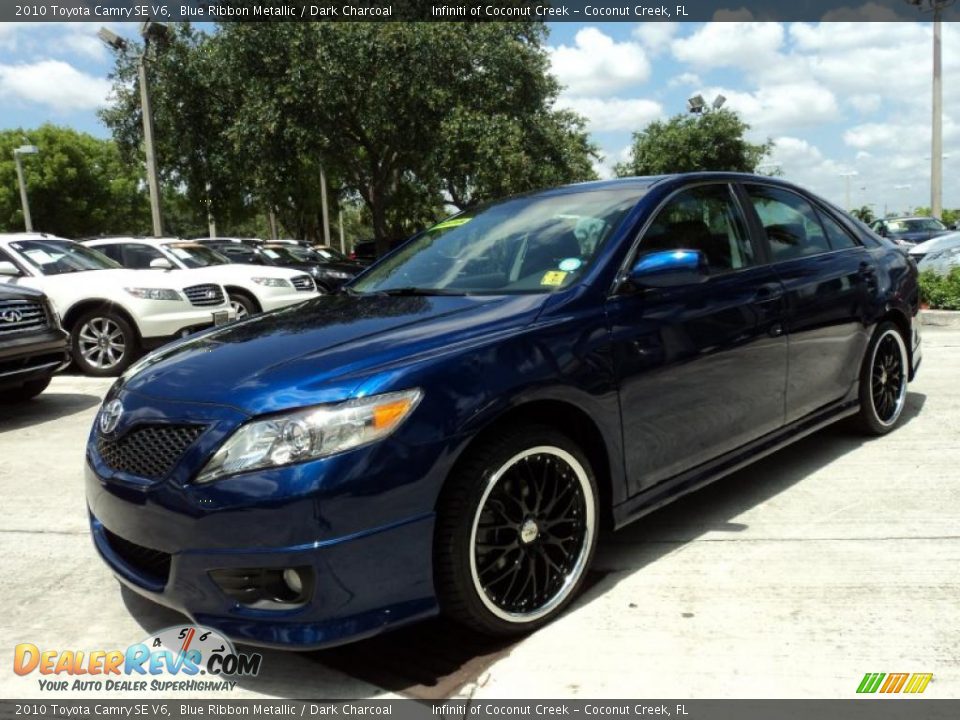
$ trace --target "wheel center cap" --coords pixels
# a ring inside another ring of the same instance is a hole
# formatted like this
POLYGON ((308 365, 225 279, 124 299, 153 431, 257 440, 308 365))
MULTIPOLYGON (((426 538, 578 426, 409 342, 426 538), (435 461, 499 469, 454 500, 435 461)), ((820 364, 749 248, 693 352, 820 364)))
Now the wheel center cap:
POLYGON ((527 519, 520 527, 520 538, 523 543, 528 544, 536 540, 539 534, 539 529, 535 521, 531 519, 527 519))
POLYGON ((108 344, 108 338, 105 336, 101 335, 98 339, 98 345, 101 347, 106 347, 108 344))
POLYGON ((888 378, 886 370, 883 370, 881 376, 881 383, 882 385, 886 385, 888 380, 888 378))

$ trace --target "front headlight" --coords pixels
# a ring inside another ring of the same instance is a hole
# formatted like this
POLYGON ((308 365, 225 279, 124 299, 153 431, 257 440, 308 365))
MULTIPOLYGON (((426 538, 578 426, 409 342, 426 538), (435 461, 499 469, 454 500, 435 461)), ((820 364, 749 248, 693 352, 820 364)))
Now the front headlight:
POLYGON ((141 299, 156 300, 163 300, 178 301, 182 299, 179 293, 173 289, 163 288, 128 288, 124 289, 130 294, 141 299))
POLYGON ((290 287, 291 285, 288 281, 282 278, 262 277, 253 277, 252 280, 257 284, 269 287, 290 287))
POLYGON ((316 459, 358 447, 387 437, 409 416, 421 399, 423 393, 418 389, 377 395, 288 413, 248 423, 235 431, 207 464, 196 479, 196 483, 207 483, 223 477, 256 469, 281 466, 316 459))

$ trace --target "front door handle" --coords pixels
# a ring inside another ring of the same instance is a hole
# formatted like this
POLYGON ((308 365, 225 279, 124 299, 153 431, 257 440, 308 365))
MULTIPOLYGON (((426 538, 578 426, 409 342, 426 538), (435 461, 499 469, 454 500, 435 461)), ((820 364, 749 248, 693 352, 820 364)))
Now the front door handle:
POLYGON ((756 291, 754 298, 754 303, 768 303, 772 301, 779 300, 783 295, 783 291, 782 286, 778 283, 768 283, 759 287, 756 291))

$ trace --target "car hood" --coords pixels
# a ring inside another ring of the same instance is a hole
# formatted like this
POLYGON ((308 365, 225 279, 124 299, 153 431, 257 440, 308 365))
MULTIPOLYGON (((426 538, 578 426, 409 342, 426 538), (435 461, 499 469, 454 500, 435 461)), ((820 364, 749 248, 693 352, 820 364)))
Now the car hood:
POLYGON ((24 300, 39 301, 45 298, 44 293, 31 287, 8 284, 5 278, 0 281, 0 300, 24 300))
POLYGON ((937 236, 932 239, 922 242, 910 250, 911 254, 928 254, 935 251, 947 249, 956 246, 960 246, 960 232, 948 232, 937 236))
POLYGON ((377 371, 426 358, 453 345, 523 327, 533 321, 542 306, 546 295, 496 296, 398 296, 338 294, 253 317, 161 349, 128 370, 124 390, 167 400, 231 405, 252 415, 346 399, 377 371))
POLYGON ((91 297, 109 295, 110 291, 128 287, 181 289, 192 284, 190 272, 183 270, 136 269, 112 269, 107 269, 73 272, 56 275, 48 275, 32 278, 34 286, 52 292, 56 290, 77 290, 91 293, 91 297))
POLYGON ((248 282, 254 277, 266 277, 287 279, 304 274, 287 268, 246 264, 223 264, 185 270, 181 272, 189 273, 193 283, 201 281, 218 283, 222 284, 229 281, 242 282, 248 282))

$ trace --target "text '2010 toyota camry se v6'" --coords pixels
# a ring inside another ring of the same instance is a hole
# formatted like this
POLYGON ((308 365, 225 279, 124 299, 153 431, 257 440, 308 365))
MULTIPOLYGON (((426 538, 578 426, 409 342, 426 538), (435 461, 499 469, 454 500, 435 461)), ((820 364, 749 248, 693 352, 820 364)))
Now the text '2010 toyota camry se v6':
POLYGON ((919 358, 917 271, 904 253, 821 199, 782 181, 748 175, 698 174, 602 182, 559 188, 491 204, 441 222, 388 255, 337 294, 225 326, 163 348, 132 366, 109 392, 92 430, 87 451, 87 498, 95 546, 119 579, 133 589, 241 642, 306 648, 342 643, 440 612, 490 634, 514 634, 536 628, 562 612, 583 582, 601 527, 617 527, 802 436, 849 415, 868 433, 885 434, 898 423, 919 358))

